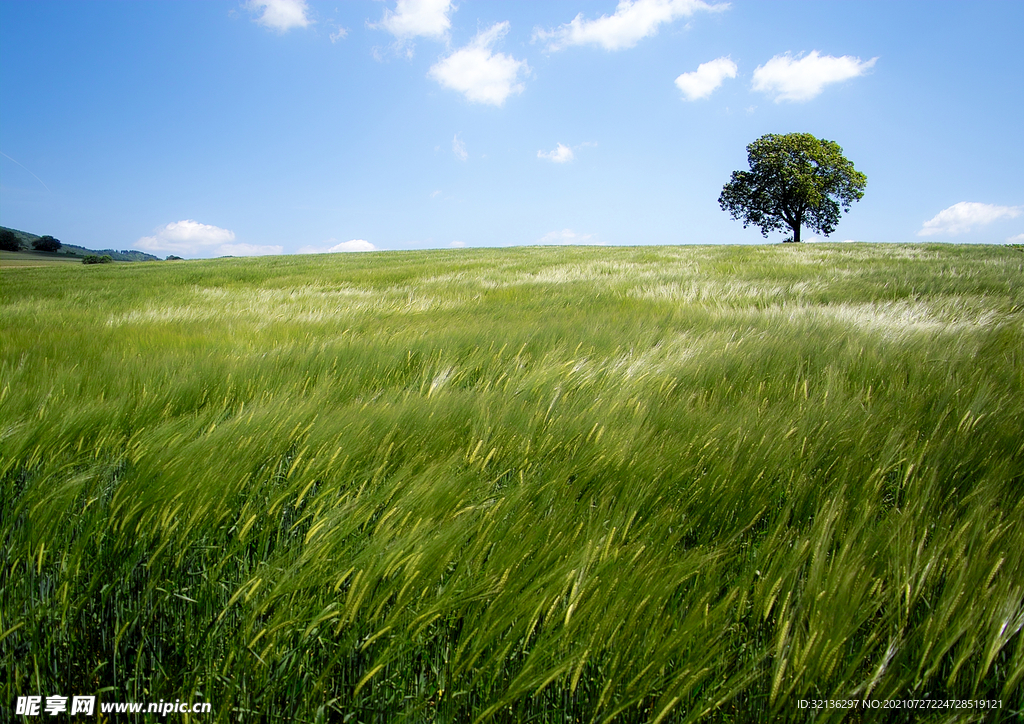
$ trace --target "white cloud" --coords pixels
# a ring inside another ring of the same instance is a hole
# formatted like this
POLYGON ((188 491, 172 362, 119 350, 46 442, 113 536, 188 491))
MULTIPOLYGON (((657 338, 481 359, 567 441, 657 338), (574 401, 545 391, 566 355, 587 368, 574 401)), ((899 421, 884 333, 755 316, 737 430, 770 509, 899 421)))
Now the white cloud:
POLYGON ((1024 233, 1006 238, 1006 243, 1017 244, 1024 244, 1024 233))
POLYGON ((383 29, 395 36, 400 41, 409 40, 418 36, 423 36, 441 40, 445 39, 451 25, 449 15, 454 9, 449 0, 399 0, 394 11, 385 9, 383 19, 370 27, 383 29))
POLYGON ((258 253, 272 254, 281 253, 281 247, 277 246, 256 247, 244 244, 230 244, 236 239, 233 231, 215 226, 200 223, 193 220, 183 220, 169 223, 154 230, 153 235, 141 237, 136 243, 137 248, 153 253, 198 256, 242 255, 237 251, 243 248, 264 250, 258 253))
POLYGON ((308 7, 305 0, 249 0, 245 6, 252 12, 262 12, 262 14, 255 20, 266 27, 283 32, 294 27, 307 27, 311 22, 307 15, 308 7))
POLYGON ((565 245, 580 244, 600 244, 600 242, 596 241, 593 234, 579 234, 569 229, 564 229, 560 231, 553 231, 546 234, 537 241, 538 244, 561 244, 565 245))
POLYGON ((938 234, 955 235, 971 231, 974 227, 988 224, 1003 218, 1015 218, 1021 214, 1021 206, 1008 207, 974 202, 960 202, 938 213, 935 217, 923 223, 921 230, 917 232, 917 236, 930 236, 938 234))
POLYGON ((827 85, 863 75, 876 64, 877 57, 863 62, 858 57, 848 56, 837 57, 820 55, 817 50, 795 60, 790 53, 775 56, 762 66, 758 66, 754 71, 752 89, 775 95, 774 101, 806 101, 820 94, 827 85))
POLYGON ((721 57, 699 65, 696 71, 682 74, 675 79, 676 86, 681 90, 688 100, 695 100, 708 97, 713 91, 719 87, 726 78, 735 78, 738 70, 736 64, 727 57, 721 57))
POLYGON ((304 246, 299 249, 298 253, 303 254, 313 254, 347 252, 358 252, 373 251, 377 248, 371 243, 362 239, 355 239, 344 242, 338 243, 336 239, 332 238, 323 243, 332 246, 321 246, 317 247, 309 246, 304 246))
POLYGON ((465 242, 456 240, 453 240, 449 245, 450 248, 465 248, 465 242))
POLYGON ((345 39, 349 33, 348 29, 339 26, 337 30, 329 35, 332 44, 337 42, 338 40, 345 39))
POLYGON ((565 163, 574 160, 574 154, 572 149, 558 142, 556 149, 549 152, 545 152, 540 150, 537 153, 538 158, 542 158, 547 159, 555 163, 565 163))
POLYGON ((634 46, 639 40, 656 33, 660 25, 671 22, 681 17, 688 17, 698 11, 722 11, 728 7, 728 3, 709 4, 700 0, 620 0, 613 15, 604 15, 593 21, 584 20, 581 12, 570 22, 550 31, 535 29, 533 40, 547 41, 547 51, 556 51, 571 46, 592 44, 611 50, 618 50, 634 46))
POLYGON ((217 248, 217 255, 222 256, 251 256, 278 255, 283 253, 283 247, 279 245, 263 245, 241 244, 226 244, 217 248))
POLYGON ((371 243, 362 239, 356 239, 340 243, 333 246, 328 249, 328 253, 345 252, 352 252, 373 251, 377 248, 371 243))
POLYGON ((492 46, 508 32, 511 25, 506 21, 494 25, 476 35, 467 46, 442 59, 430 68, 428 75, 443 86, 463 93, 469 101, 501 106, 510 94, 523 92, 524 86, 519 80, 519 75, 529 73, 529 67, 526 61, 519 61, 510 56, 492 51, 492 46))
MULTIPOLYGON (((452 150, 456 157, 463 161, 467 160, 468 156, 464 142, 459 137, 456 132, 452 142, 452 150)), ((440 192, 435 192, 435 196, 440 192)))

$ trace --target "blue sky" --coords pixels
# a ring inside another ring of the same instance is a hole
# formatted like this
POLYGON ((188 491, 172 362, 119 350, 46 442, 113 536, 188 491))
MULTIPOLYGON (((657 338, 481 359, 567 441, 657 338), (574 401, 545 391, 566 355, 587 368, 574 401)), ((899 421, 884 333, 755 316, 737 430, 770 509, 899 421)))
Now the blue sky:
POLYGON ((829 239, 875 241, 1024 242, 1024 55, 1020 50, 1024 2, 700 2, 696 0, 419 1, 35 2, 0 0, 0 224, 94 248, 136 249, 188 257, 339 250, 406 249, 572 243, 613 245, 766 243, 757 228, 744 228, 719 208, 717 197, 732 171, 747 168, 745 146, 765 133, 807 132, 837 142, 868 181, 866 192, 829 239))

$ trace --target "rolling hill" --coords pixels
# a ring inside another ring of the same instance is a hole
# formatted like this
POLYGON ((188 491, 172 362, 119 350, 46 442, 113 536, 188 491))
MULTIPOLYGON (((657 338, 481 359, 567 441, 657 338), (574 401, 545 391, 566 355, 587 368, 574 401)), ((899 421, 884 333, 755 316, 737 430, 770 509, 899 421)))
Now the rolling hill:
MULTIPOLYGON (((108 255, 115 261, 159 261, 160 257, 140 251, 128 249, 124 250, 105 249, 95 250, 61 241, 61 251, 55 253, 54 256, 67 256, 79 258, 92 254, 97 255, 108 255)), ((18 237, 24 251, 32 251, 32 242, 42 237, 39 235, 7 227, 0 226, 0 230, 7 230, 12 232, 18 237)))

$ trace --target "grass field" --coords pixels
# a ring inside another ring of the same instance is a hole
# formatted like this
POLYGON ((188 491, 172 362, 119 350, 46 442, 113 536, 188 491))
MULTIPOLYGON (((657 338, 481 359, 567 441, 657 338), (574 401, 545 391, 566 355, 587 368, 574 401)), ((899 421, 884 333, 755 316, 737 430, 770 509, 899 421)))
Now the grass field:
POLYGON ((93 695, 112 701, 209 700, 214 711, 193 721, 498 722, 1015 721, 1024 699, 1024 252, 1000 246, 812 244, 740 247, 514 248, 5 269, 0 276, 0 676, 5 708, 20 695, 93 695), (998 699, 1000 709, 801 710, 800 699, 998 699))
POLYGON ((50 253, 31 251, 21 251, 17 252, 5 251, 0 251, 0 269, 8 268, 29 267, 50 266, 56 264, 82 264, 82 258, 56 253, 50 253))

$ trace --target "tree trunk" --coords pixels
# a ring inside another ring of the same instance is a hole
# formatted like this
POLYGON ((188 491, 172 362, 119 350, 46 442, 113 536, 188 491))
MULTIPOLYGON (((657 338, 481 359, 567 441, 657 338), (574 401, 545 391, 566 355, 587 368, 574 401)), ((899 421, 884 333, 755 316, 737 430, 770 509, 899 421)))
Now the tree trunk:
POLYGON ((794 233, 793 238, 794 243, 801 243, 801 238, 800 234, 805 208, 800 208, 794 215, 794 222, 793 229, 794 233))

